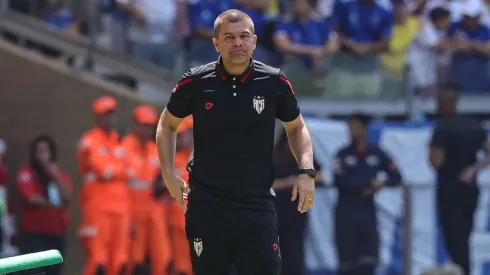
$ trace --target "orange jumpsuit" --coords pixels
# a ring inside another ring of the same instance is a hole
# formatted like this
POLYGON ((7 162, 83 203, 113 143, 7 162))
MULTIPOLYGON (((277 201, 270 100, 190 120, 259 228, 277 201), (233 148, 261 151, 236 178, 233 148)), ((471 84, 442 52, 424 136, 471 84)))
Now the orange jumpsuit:
MULTIPOLYGON (((192 269, 189 244, 187 240, 185 228, 185 216, 182 210, 176 201, 174 199, 169 206, 169 225, 172 238, 173 252, 173 258, 174 268, 177 272, 177 274, 182 273, 189 275, 192 275, 192 269)), ((187 182, 189 176, 186 168, 191 152, 189 151, 183 151, 181 152, 176 152, 175 159, 175 173, 187 182)))
POLYGON ((163 203, 157 200, 153 197, 154 189, 154 182, 160 171, 157 148, 155 142, 149 141, 144 144, 133 134, 130 134, 123 139, 122 145, 128 153, 131 168, 135 173, 135 177, 129 182, 132 207, 133 237, 131 242, 130 259, 131 270, 130 274, 138 275, 142 273, 141 269, 144 265, 146 257, 149 254, 151 262, 151 275, 165 275, 171 259, 171 248, 167 224, 166 223, 166 209, 163 203))
POLYGON ((115 132, 108 133, 99 128, 94 128, 83 135, 79 143, 78 152, 79 163, 84 183, 81 196, 82 224, 79 233, 88 253, 84 270, 84 275, 118 275, 124 271, 128 258, 130 216, 129 211, 129 197, 127 185, 130 175, 129 167, 126 160, 127 156, 119 141, 119 135, 115 132))

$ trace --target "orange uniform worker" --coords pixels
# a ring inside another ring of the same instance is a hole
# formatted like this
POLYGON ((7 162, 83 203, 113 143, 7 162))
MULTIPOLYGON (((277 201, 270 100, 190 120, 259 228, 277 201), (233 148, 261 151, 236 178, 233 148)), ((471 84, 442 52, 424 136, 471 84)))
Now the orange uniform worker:
POLYGON ((81 199, 82 223, 79 233, 84 243, 88 253, 84 270, 84 275, 121 275, 125 273, 128 256, 130 221, 128 185, 130 172, 125 151, 120 142, 118 133, 114 130, 116 123, 115 113, 117 106, 115 99, 106 95, 94 101, 93 106, 93 111, 95 115, 96 127, 84 134, 79 142, 78 155, 80 167, 84 182, 81 199))
POLYGON ((132 132, 125 137, 122 142, 123 146, 128 154, 131 168, 135 173, 135 177, 129 182, 132 213, 133 231, 130 249, 130 275, 137 275, 144 274, 146 256, 150 255, 151 271, 151 275, 165 275, 169 266, 171 258, 171 248, 167 224, 166 223, 166 209, 163 203, 154 198, 154 182, 159 174, 160 170, 157 148, 153 138, 153 131, 158 120, 158 114, 151 106, 141 105, 136 108, 133 113, 134 119, 132 132))
MULTIPOLYGON (((173 252, 173 262, 175 273, 179 275, 192 275, 192 267, 190 253, 185 228, 185 216, 177 201, 173 200, 169 207, 169 225, 172 238, 173 252)), ((177 139, 177 145, 175 157, 175 173, 187 182, 189 177, 187 169, 187 165, 193 148, 193 121, 192 116, 189 116, 179 125, 177 139)))

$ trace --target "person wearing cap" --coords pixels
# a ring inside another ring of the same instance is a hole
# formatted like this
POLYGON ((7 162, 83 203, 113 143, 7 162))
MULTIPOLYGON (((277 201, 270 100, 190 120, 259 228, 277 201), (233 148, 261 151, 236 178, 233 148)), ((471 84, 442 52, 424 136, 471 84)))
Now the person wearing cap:
POLYGON ((359 275, 374 275, 379 259, 379 239, 377 227, 376 209, 374 199, 375 193, 385 186, 395 186, 401 183, 401 176, 392 159, 377 145, 368 143, 368 131, 369 117, 361 114, 355 114, 348 118, 348 126, 351 138, 351 143, 345 147, 340 149, 336 155, 333 167, 334 185, 338 191, 338 199, 335 211, 335 239, 339 264, 338 275, 354 274, 359 275))
POLYGON ((449 77, 450 81, 457 85, 460 91, 466 93, 479 93, 487 91, 490 87, 490 82, 488 78, 488 62, 490 55, 490 28, 480 23, 480 18, 484 10, 484 5, 482 0, 469 0, 462 6, 461 11, 463 15, 461 20, 452 24, 449 29, 447 35, 453 54, 451 64, 449 70, 449 77))
MULTIPOLYGON (((185 216, 176 200, 173 200, 169 206, 169 225, 172 239, 173 263, 175 274, 180 275, 192 275, 192 268, 189 248, 185 230, 185 216)), ((188 165, 190 160, 194 143, 193 138, 193 120, 192 116, 187 116, 179 126, 177 130, 177 138, 175 160, 175 173, 180 177, 186 181, 188 181, 189 177, 188 165)))
POLYGON ((128 182, 131 176, 126 153, 120 142, 119 135, 115 130, 116 124, 116 114, 117 104, 114 98, 109 96, 103 96, 94 101, 92 107, 95 117, 96 127, 83 134, 79 142, 78 155, 80 170, 84 181, 81 197, 82 223, 79 234, 87 250, 87 257, 83 275, 116 275, 125 273, 128 257, 130 222, 130 209, 128 189, 128 182))
POLYGON ((131 133, 124 137, 122 144, 128 154, 130 163, 131 170, 135 172, 135 177, 131 179, 129 183, 131 202, 133 231, 132 236, 130 254, 130 274, 144 274, 146 268, 145 263, 147 255, 150 257, 150 267, 152 275, 166 275, 170 263, 171 255, 171 249, 168 228, 165 222, 165 207, 162 202, 154 197, 154 182, 160 171, 157 149, 153 137, 154 129, 158 120, 158 115, 153 107, 146 105, 141 105, 136 107, 133 113, 133 124, 131 133))

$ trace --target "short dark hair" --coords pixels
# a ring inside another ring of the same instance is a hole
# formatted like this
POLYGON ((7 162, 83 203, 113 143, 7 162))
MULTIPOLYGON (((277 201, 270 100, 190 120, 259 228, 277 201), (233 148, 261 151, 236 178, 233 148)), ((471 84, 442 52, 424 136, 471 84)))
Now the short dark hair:
POLYGON ((355 114, 351 114, 347 119, 348 120, 355 120, 360 122, 363 126, 367 127, 371 121, 371 117, 368 115, 361 113, 353 113, 355 114))
POLYGON ((442 7, 438 7, 431 10, 429 16, 432 22, 434 23, 442 19, 448 18, 450 16, 450 12, 446 9, 442 7))
POLYGON ((219 35, 220 28, 223 23, 235 23, 244 21, 244 22, 248 23, 251 32, 253 35, 255 31, 254 24, 250 16, 243 12, 239 10, 234 9, 230 9, 230 10, 225 11, 219 15, 216 19, 214 23, 214 35, 216 39, 219 35))

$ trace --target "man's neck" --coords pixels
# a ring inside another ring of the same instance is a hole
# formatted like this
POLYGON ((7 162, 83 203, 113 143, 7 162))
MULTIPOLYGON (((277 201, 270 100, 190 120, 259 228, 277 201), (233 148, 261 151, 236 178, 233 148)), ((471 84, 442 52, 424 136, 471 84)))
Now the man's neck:
POLYGON ((304 24, 304 23, 308 22, 309 18, 310 20, 311 14, 312 13, 306 13, 302 14, 297 14, 296 16, 296 20, 300 23, 304 24))
POLYGON ((111 131, 113 130, 107 129, 106 128, 101 126, 97 126, 97 128, 103 132, 105 134, 109 135, 113 132, 111 131))
POLYGON ((231 74, 232 75, 241 75, 249 68, 250 64, 251 61, 249 59, 247 62, 240 64, 234 64, 228 63, 223 60, 223 66, 227 73, 231 74))
POLYGON ((362 138, 362 140, 361 138, 357 144, 357 148, 356 148, 358 153, 360 154, 364 154, 366 152, 368 145, 367 139, 366 138, 362 138))

